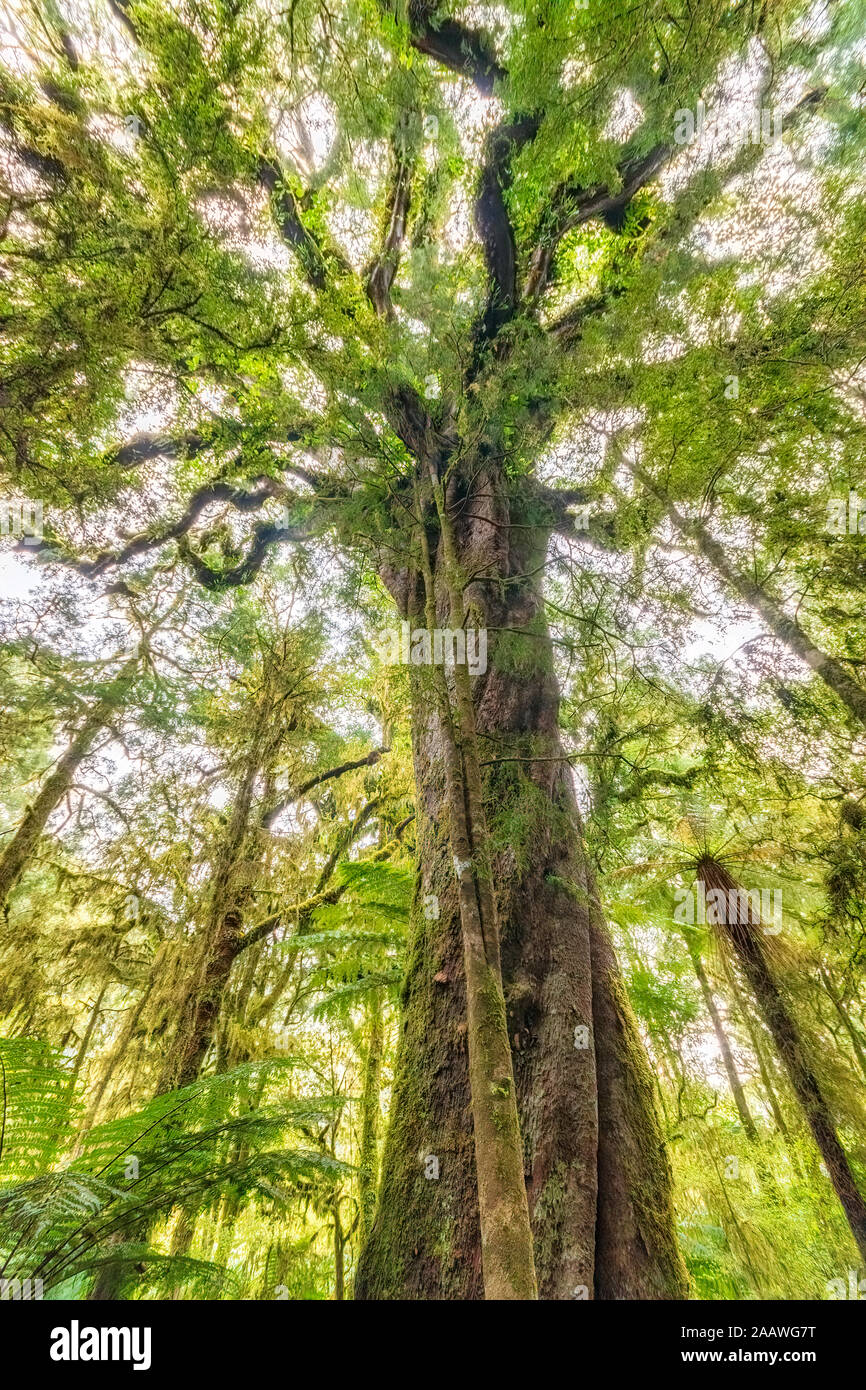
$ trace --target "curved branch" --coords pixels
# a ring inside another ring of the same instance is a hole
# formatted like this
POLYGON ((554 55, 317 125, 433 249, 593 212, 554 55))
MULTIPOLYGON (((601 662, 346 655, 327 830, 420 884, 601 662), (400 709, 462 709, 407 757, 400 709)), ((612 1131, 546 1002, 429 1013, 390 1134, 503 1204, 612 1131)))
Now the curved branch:
POLYGON ((304 224, 301 204, 289 187, 282 169, 275 161, 262 157, 258 161, 258 181, 269 193, 279 229, 284 241, 295 250, 306 278, 313 288, 323 291, 327 282, 327 266, 329 260, 335 262, 345 273, 351 270, 341 253, 330 247, 326 250, 317 236, 304 224))
POLYGON ((190 459, 195 457, 213 443, 195 432, 177 438, 155 433, 140 433, 119 447, 114 453, 107 456, 107 461, 117 465, 124 470, 136 467, 143 463, 158 457, 176 458, 183 454, 190 459))
POLYGON ((672 154, 671 146, 657 143, 645 156, 624 158, 617 167, 623 187, 618 192, 611 193, 606 186, 583 188, 568 184, 562 186, 556 191, 545 219, 545 230, 531 257, 524 293, 525 300, 531 302, 537 300, 548 281, 554 256, 562 237, 575 227, 596 218, 602 218, 612 229, 621 230, 629 203, 636 193, 649 181, 672 154))
POLYGON ((199 582, 211 592, 220 592, 227 588, 238 587, 248 584, 260 570, 272 545, 307 539, 312 532, 308 526, 285 526, 273 523, 258 522, 253 530, 253 542, 243 559, 231 568, 224 570, 215 569, 201 555, 194 551, 185 537, 179 541, 180 554, 189 564, 199 582))
POLYGON ((348 761, 311 778, 300 786, 289 796, 265 813, 262 817, 261 824, 264 829, 269 829, 284 811, 314 787, 348 772, 362 767, 375 765, 389 749, 379 748, 360 758, 348 761))
MULTIPOLYGON (((228 483, 219 481, 203 486, 193 494, 184 513, 175 523, 155 534, 141 534, 116 551, 104 551, 92 560, 58 557, 55 546, 49 541, 27 549, 28 554, 43 552, 60 559, 88 578, 96 578, 107 570, 175 540, 182 542, 204 509, 214 502, 223 501, 238 510, 246 512, 257 510, 269 500, 282 497, 295 502, 307 500, 289 492, 279 480, 264 476, 256 480, 259 485, 256 491, 245 491, 228 483)), ((271 523, 258 523, 254 530, 253 548, 243 562, 228 571, 216 571, 186 544, 182 552, 206 588, 214 589, 246 582, 260 567, 268 547, 274 541, 301 540, 311 533, 308 525, 284 526, 271 523)))
POLYGON ((436 5, 423 0, 410 0, 409 13, 412 46, 452 70, 470 79, 479 91, 487 95, 492 93, 496 82, 504 79, 508 73, 497 61, 491 39, 480 31, 470 28, 451 18, 436 19, 436 5))
MULTIPOLYGON (((327 890, 322 887, 322 881, 328 881, 338 861, 333 855, 319 879, 320 887, 311 897, 293 906, 271 915, 255 926, 246 930, 240 937, 237 954, 266 937, 281 925, 288 925, 287 918, 294 915, 296 924, 294 937, 306 934, 311 918, 319 907, 336 904, 351 886, 351 879, 346 879, 327 890)), ((414 817, 414 812, 396 828, 392 839, 383 847, 357 863, 373 864, 385 862, 400 848, 403 832, 414 817)), ((368 815, 376 803, 369 803, 365 811, 368 815)), ((353 824, 353 829, 358 823, 357 819, 353 824)), ((368 816, 362 811, 365 821, 368 816)))

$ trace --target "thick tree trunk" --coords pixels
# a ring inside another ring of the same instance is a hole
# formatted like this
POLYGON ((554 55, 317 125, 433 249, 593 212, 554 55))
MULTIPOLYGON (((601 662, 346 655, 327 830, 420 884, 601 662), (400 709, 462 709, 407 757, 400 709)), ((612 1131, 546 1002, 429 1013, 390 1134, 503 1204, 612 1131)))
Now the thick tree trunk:
POLYGON ((781 994, 771 971, 761 934, 762 922, 747 909, 745 922, 729 907, 740 887, 723 865, 707 856, 698 862, 697 873, 706 891, 719 890, 726 894, 728 910, 719 929, 724 932, 749 983, 810 1128, 861 1254, 866 1260, 866 1203, 857 1186, 827 1103, 811 1066, 797 1025, 781 994))
MULTIPOLYGON (((524 1173, 523 1152, 503 984, 499 914, 493 884, 491 849, 472 690, 467 665, 455 657, 450 681, 439 666, 431 672, 444 758, 447 823, 460 920, 466 997, 466 1033, 484 1295, 488 1299, 528 1300, 538 1298, 532 1234, 524 1173)), ((429 462, 431 491, 440 533, 440 569, 450 628, 461 632, 467 623, 464 576, 450 507, 432 458, 429 462)), ((420 528, 427 633, 434 652, 437 621, 437 587, 426 530, 420 528)), ((421 490, 415 491, 420 515, 424 515, 421 490)))
MULTIPOLYGON (((474 717, 487 770, 484 797, 491 834, 503 977, 540 1298, 678 1298, 686 1294, 686 1277, 674 1235, 670 1174, 652 1099, 651 1076, 601 917, 592 876, 584 855, 570 769, 560 754, 557 691, 539 591, 529 575, 543 555, 547 537, 509 514, 502 484, 480 471, 472 495, 459 509, 458 554, 465 575, 491 575, 465 589, 472 625, 489 630, 488 670, 473 680, 474 717)), ((360 1258, 354 1297, 362 1299, 477 1299, 484 1296, 467 1038, 467 1007, 463 945, 450 839, 446 784, 446 736, 427 682, 413 671, 413 729, 419 868, 400 1040, 376 1222, 360 1258)), ((419 619, 423 606, 412 575, 385 575, 404 615, 419 619)), ((445 595, 437 606, 443 627, 449 620, 445 595)))

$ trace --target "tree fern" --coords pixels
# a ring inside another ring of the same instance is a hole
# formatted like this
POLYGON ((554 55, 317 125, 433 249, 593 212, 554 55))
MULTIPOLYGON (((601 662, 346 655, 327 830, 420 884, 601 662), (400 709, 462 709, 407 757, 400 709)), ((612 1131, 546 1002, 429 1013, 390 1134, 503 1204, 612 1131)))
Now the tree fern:
POLYGON ((54 1170, 27 1177, 56 1153, 60 1113, 68 1114, 68 1078, 64 1066, 41 1051, 3 1043, 1 1052, 14 1084, 7 1083, 6 1134, 12 1137, 0 1173, 0 1262, 4 1278, 41 1279, 50 1293, 108 1265, 134 1266, 156 1284, 179 1279, 216 1287, 225 1273, 209 1263, 165 1254, 124 1235, 148 1227, 175 1208, 195 1212, 229 1188, 243 1202, 328 1185, 348 1171, 345 1164, 318 1149, 288 1144, 288 1138, 330 1123, 344 1102, 332 1096, 287 1097, 284 1093, 285 1074, 299 1064, 291 1057, 245 1066, 158 1098, 140 1110, 99 1126, 82 1137, 74 1156, 59 1160, 54 1170), (254 1111, 243 1098, 252 1076, 264 1081, 263 1095, 254 1111), (19 1112, 22 1101, 32 1108, 26 1121, 19 1112))

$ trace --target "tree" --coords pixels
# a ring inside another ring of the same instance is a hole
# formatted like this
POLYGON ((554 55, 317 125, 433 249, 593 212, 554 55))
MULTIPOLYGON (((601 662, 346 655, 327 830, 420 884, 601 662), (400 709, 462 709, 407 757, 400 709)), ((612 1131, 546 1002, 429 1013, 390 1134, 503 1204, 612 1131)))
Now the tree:
MULTIPOLYGON (((97 584, 151 556, 186 567, 210 594, 252 585, 281 546, 347 569, 345 589, 380 616, 384 590, 408 632, 419 873, 379 1208, 359 1263, 355 1297, 678 1298, 688 1287, 674 1228, 671 1182, 646 1056, 609 935, 563 739, 547 574, 554 566, 589 571, 594 554, 627 565, 635 588, 673 520, 724 580, 860 719, 865 705, 856 658, 807 637, 768 584, 750 581, 688 509, 712 504, 726 478, 725 521, 744 526, 767 569, 813 593, 814 546, 787 544, 780 501, 763 518, 731 481, 740 458, 774 447, 780 475, 804 445, 809 425, 801 394, 784 412, 779 403, 802 362, 825 385, 858 355, 862 215, 840 192, 863 135, 853 76, 840 50, 859 23, 854 4, 839 5, 825 29, 805 23, 802 4, 754 5, 653 5, 638 15, 619 6, 502 5, 482 31, 465 5, 347 3, 338 15, 310 0, 276 20, 257 4, 118 2, 84 40, 54 12, 29 75, 5 74, 0 117, 13 155, 7 188, 13 288, 5 310, 3 457, 18 489, 40 488, 50 525, 37 557, 97 584), (841 134, 816 183, 818 205, 837 214, 824 266, 777 306, 694 255, 692 234, 752 177, 746 201, 767 174, 759 139, 712 151, 679 145, 680 116, 706 95, 721 108, 740 77, 762 109, 778 105, 790 149, 819 118, 841 134), (133 373, 166 392, 158 427, 123 436, 119 403, 133 373), (98 510, 132 495, 141 527, 96 549, 98 510), (581 430, 632 445, 629 493, 609 443, 581 471, 573 442, 581 430), (465 629, 487 635, 486 670, 435 659, 465 629), (740 358, 756 366, 753 408, 727 409, 740 358), (102 56, 109 35, 125 55, 114 69, 102 56), (682 471, 658 482, 669 457, 682 471), (474 236, 459 219, 471 203, 474 236)), ((266 918, 242 938, 217 873, 204 976, 182 1030, 184 1080, 200 1066, 237 949, 267 934, 266 918)), ((240 855, 256 777, 266 773, 270 750, 251 746, 223 843, 222 870, 240 855)), ((863 435, 834 397, 822 418, 830 489, 863 435)), ((854 581, 845 557, 823 569, 817 626, 854 581)))
POLYGON ((767 928, 725 866, 710 856, 702 856, 698 863, 697 874, 706 891, 724 894, 728 906, 720 915, 726 936, 747 980, 773 1039, 821 1154, 860 1251, 866 1258, 866 1201, 860 1191, 841 1143, 829 1108, 806 1052, 796 1023, 775 981, 761 936, 767 928), (734 898, 745 897, 746 908, 731 910, 732 894, 734 898))

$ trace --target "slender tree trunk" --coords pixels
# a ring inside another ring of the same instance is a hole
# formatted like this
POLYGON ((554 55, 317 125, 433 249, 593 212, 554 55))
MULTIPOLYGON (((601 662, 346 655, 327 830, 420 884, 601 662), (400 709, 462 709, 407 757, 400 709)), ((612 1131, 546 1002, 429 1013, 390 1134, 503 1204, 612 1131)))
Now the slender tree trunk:
POLYGON ((866 1054, 860 1034, 843 1002, 841 996, 836 992, 827 970, 821 970, 821 976, 826 992, 831 1000, 850 1040, 862 1074, 866 1078, 866 1054))
POLYGON ((86 1114, 76 1146, 75 1156, 78 1155, 84 1137, 95 1124, 105 1094, 117 1067, 124 1057, 137 1025, 153 989, 155 980, 158 974, 161 957, 157 952, 152 965, 148 979, 137 1002, 131 1011, 105 1063, 102 1073, 86 1114))
POLYGON ((219 846, 209 893, 208 915, 196 950, 197 958, 180 1012, 175 1034, 158 1081, 157 1095, 190 1084, 198 1077, 212 1041, 235 959, 240 952, 245 910, 249 900, 252 884, 238 876, 250 827, 251 809, 256 781, 275 744, 275 732, 268 727, 276 714, 265 690, 259 698, 253 733, 245 757, 238 789, 223 841, 219 846))
POLYGON ((757 1139, 757 1133, 754 1121, 747 1104, 743 1087, 738 1074, 732 1052, 697 945, 688 932, 684 930, 683 934, 707 1010, 710 1016, 714 1032, 722 1057, 734 1101, 744 1130, 748 1138, 754 1143, 757 1139))
MULTIPOLYGON (((489 631, 488 669, 473 680, 470 697, 485 770, 483 800, 490 827, 492 874, 501 939, 502 974, 539 1294, 543 1298, 679 1298, 688 1286, 674 1232, 670 1172, 654 1107, 650 1072, 610 945, 583 847, 571 773, 558 740, 558 697, 541 597, 533 575, 544 558, 548 535, 507 499, 500 479, 479 468, 470 497, 448 500, 455 515, 456 549, 463 574, 491 576, 466 585, 465 601, 471 624, 489 631)), ((484 1296, 469 1059, 463 933, 454 873, 446 767, 449 731, 419 669, 413 667, 413 731, 419 867, 394 1088, 376 1220, 359 1262, 354 1297, 362 1299, 477 1299, 484 1296)), ((382 572, 404 616, 424 624, 425 599, 415 573, 382 572)), ((444 627, 451 613, 438 550, 435 555, 437 613, 444 627)))
MULTIPOLYGON (((237 870, 248 828, 253 793, 261 762, 262 744, 268 721, 268 703, 262 698, 256 718, 256 725, 241 775, 240 784, 222 844, 219 849, 208 901, 208 913, 200 939, 193 942, 195 955, 186 992, 179 1011, 176 1028, 160 1073, 155 1092, 158 1096, 196 1081, 211 1043, 234 961, 239 953, 243 923, 243 909, 251 884, 238 882, 237 870)), ((94 1302, 119 1299, 128 1273, 123 1267, 107 1265, 97 1275, 88 1298, 94 1302)), ((130 1234, 134 1239, 144 1241, 148 1235, 146 1222, 130 1234)))
POLYGON ((770 1074, 770 1070, 764 1044, 760 1036, 749 1005, 740 988, 733 965, 727 956, 723 956, 723 965, 732 996, 743 1022, 756 1058, 762 1083, 777 1129, 785 1141, 789 1141, 790 1135, 776 1091, 774 1081, 770 1074))
POLYGON ((706 893, 721 889, 729 906, 720 929, 731 946, 750 985, 810 1128, 861 1254, 866 1260, 866 1203, 857 1186, 845 1152, 838 1137, 831 1112, 812 1069, 798 1027, 781 994, 771 971, 762 937, 762 924, 759 916, 753 916, 751 910, 732 912, 729 904, 742 900, 731 895, 739 892, 739 886, 724 866, 706 855, 699 861, 697 871, 706 893))
POLYGON ((345 1242, 340 1213, 340 1195, 338 1191, 334 1196, 333 1205, 333 1239, 335 1274, 335 1301, 345 1301, 345 1242))
POLYGON ((362 1123, 359 1162, 360 1233, 362 1243, 366 1242, 372 1228, 375 1212, 378 1177, 378 1142, 383 1031, 382 1004, 377 994, 373 995, 369 1013, 369 1043, 365 1062, 362 1101, 362 1123))
POLYGON ((643 470, 631 465, 635 476, 663 504, 670 519, 682 535, 692 540, 700 553, 715 569, 726 585, 743 599, 765 622, 772 633, 795 655, 808 664, 845 705, 859 723, 866 726, 866 690, 853 679, 841 661, 822 650, 809 638, 796 621, 787 615, 779 602, 755 579, 738 569, 731 561, 726 547, 716 540, 700 521, 685 517, 660 486, 643 470))
POLYGON ((98 701, 88 713, 76 734, 43 783, 34 801, 27 809, 17 829, 0 858, 0 912, 4 907, 9 894, 36 848, 51 815, 72 786, 79 766, 91 750, 100 733, 108 726, 134 676, 139 660, 137 653, 121 669, 111 691, 98 701))
POLYGON ((70 1077, 69 1088, 71 1094, 73 1093, 84 1062, 87 1056, 96 1026, 102 1010, 102 1002, 108 989, 107 983, 99 991, 78 1050, 70 1077))

